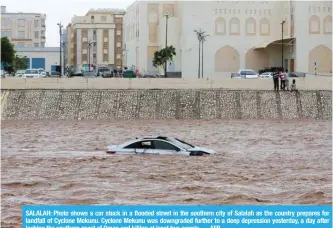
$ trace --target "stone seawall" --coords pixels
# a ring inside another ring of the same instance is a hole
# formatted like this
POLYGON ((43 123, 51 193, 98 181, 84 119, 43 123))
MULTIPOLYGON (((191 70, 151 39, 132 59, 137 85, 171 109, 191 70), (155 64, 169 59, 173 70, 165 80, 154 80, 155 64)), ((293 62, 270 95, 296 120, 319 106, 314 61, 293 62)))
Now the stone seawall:
POLYGON ((242 90, 139 90, 30 90, 1 90, 1 108, 2 120, 65 120, 88 119, 92 120, 123 119, 315 119, 332 120, 332 92, 323 90, 319 91, 302 91, 296 92, 282 91, 278 92, 272 91, 242 90))

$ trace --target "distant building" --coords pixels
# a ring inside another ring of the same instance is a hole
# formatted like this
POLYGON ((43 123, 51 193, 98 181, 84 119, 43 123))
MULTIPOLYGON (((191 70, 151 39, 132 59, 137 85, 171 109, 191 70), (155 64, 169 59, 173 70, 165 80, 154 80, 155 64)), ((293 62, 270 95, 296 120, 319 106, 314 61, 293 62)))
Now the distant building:
POLYGON ((136 1, 127 8, 124 23, 126 54, 128 67, 133 66, 141 72, 151 72, 157 70, 152 65, 154 52, 165 47, 166 37, 166 22, 168 23, 167 43, 174 46, 176 50, 176 55, 171 65, 168 64, 168 72, 181 71, 183 77, 192 78, 198 78, 199 44, 195 30, 204 30, 208 36, 204 45, 204 77, 215 78, 226 76, 230 77, 230 72, 235 72, 241 69, 252 69, 257 71, 269 67, 283 67, 289 71, 311 73, 327 73, 332 72, 332 1, 296 1, 291 0, 287 1, 198 1, 194 2, 188 1, 136 1), (286 21, 283 25, 283 43, 282 40, 282 21, 286 21), (168 21, 166 21, 166 14, 168 15, 168 21))
POLYGON ((123 25, 123 17, 126 11, 117 9, 96 9, 98 10, 90 9, 85 16, 74 16, 71 22, 67 27, 67 54, 68 58, 67 61, 68 65, 82 66, 89 63, 89 53, 90 55, 90 64, 93 64, 97 66, 102 65, 106 65, 113 68, 123 68, 123 62, 122 54, 123 50, 123 33, 122 29, 123 25))
POLYGON ((1 6, 1 37, 8 37, 11 42, 17 47, 22 48, 26 47, 30 48, 35 47, 45 47, 46 39, 45 34, 46 28, 45 24, 46 16, 45 14, 37 13, 24 13, 20 12, 16 13, 8 12, 6 10, 6 6, 1 6))
MULTIPOLYGON (((124 18, 124 29, 125 35, 124 40, 126 48, 126 63, 129 68, 133 68, 138 70, 141 72, 155 72, 159 70, 154 67, 152 63, 155 52, 165 47, 166 27, 166 19, 165 15, 168 14, 168 46, 173 45, 176 49, 177 54, 171 64, 168 64, 168 72, 174 71, 175 72, 179 72, 182 70, 180 49, 181 45, 180 41, 182 24, 181 23, 182 14, 181 8, 176 8, 182 4, 181 2, 171 1, 136 1, 127 8, 125 17, 124 18), (179 9, 179 13, 175 11, 179 9)), ((199 3, 200 2, 195 2, 195 4, 189 2, 188 8, 199 3)), ((211 2, 204 2, 209 4, 211 2)))
POLYGON ((56 68, 59 64, 59 60, 60 56, 59 51, 59 47, 45 47, 43 48, 16 48, 16 54, 20 56, 21 57, 26 57, 28 60, 28 64, 27 68, 42 68, 46 70, 47 71, 56 71, 56 68))

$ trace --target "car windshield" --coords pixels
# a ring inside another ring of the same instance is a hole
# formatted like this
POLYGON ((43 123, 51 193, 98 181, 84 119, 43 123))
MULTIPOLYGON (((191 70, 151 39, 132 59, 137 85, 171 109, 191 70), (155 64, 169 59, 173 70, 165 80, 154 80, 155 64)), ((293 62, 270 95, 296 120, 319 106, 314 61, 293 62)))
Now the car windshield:
POLYGON ((256 73, 252 71, 246 71, 246 75, 256 75, 256 73))
POLYGON ((186 142, 176 138, 169 138, 169 141, 173 143, 181 148, 186 149, 194 148, 194 146, 188 143, 186 143, 186 142))
POLYGON ((99 72, 103 72, 110 71, 109 69, 105 68, 103 69, 99 69, 99 72))
POLYGON ((25 74, 38 74, 39 73, 38 70, 27 70, 26 69, 25 74))

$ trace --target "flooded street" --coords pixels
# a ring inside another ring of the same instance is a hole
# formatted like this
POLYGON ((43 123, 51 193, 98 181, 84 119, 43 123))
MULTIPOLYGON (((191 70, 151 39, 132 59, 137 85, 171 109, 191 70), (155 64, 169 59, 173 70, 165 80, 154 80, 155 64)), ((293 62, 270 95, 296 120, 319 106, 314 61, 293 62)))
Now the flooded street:
POLYGON ((20 227, 21 219, 21 206, 25 204, 331 204, 332 200, 332 154, 332 121, 243 121, 211 120, 123 121, 2 121, 1 169, 2 175, 1 197, 2 201, 2 227, 20 227), (107 145, 120 143, 146 135, 163 135, 176 137, 195 145, 211 148, 217 151, 218 155, 201 157, 152 155, 118 156, 107 155, 104 150, 107 145))

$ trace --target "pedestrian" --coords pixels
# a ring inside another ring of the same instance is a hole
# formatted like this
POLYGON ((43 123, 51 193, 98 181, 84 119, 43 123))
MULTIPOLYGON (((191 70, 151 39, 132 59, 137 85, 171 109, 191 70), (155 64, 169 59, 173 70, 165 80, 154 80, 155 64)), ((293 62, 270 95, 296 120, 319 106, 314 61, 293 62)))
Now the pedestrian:
POLYGON ((294 78, 291 86, 291 91, 297 91, 296 85, 296 81, 294 78))
POLYGON ((285 82, 286 80, 285 73, 281 71, 279 74, 280 75, 281 85, 281 90, 285 90, 285 82))
POLYGON ((277 90, 278 92, 279 88, 279 75, 278 71, 274 71, 276 72, 273 74, 274 90, 277 90))
POLYGON ((289 86, 290 76, 290 72, 289 74, 288 70, 286 70, 286 77, 285 86, 287 90, 289 90, 289 86))

